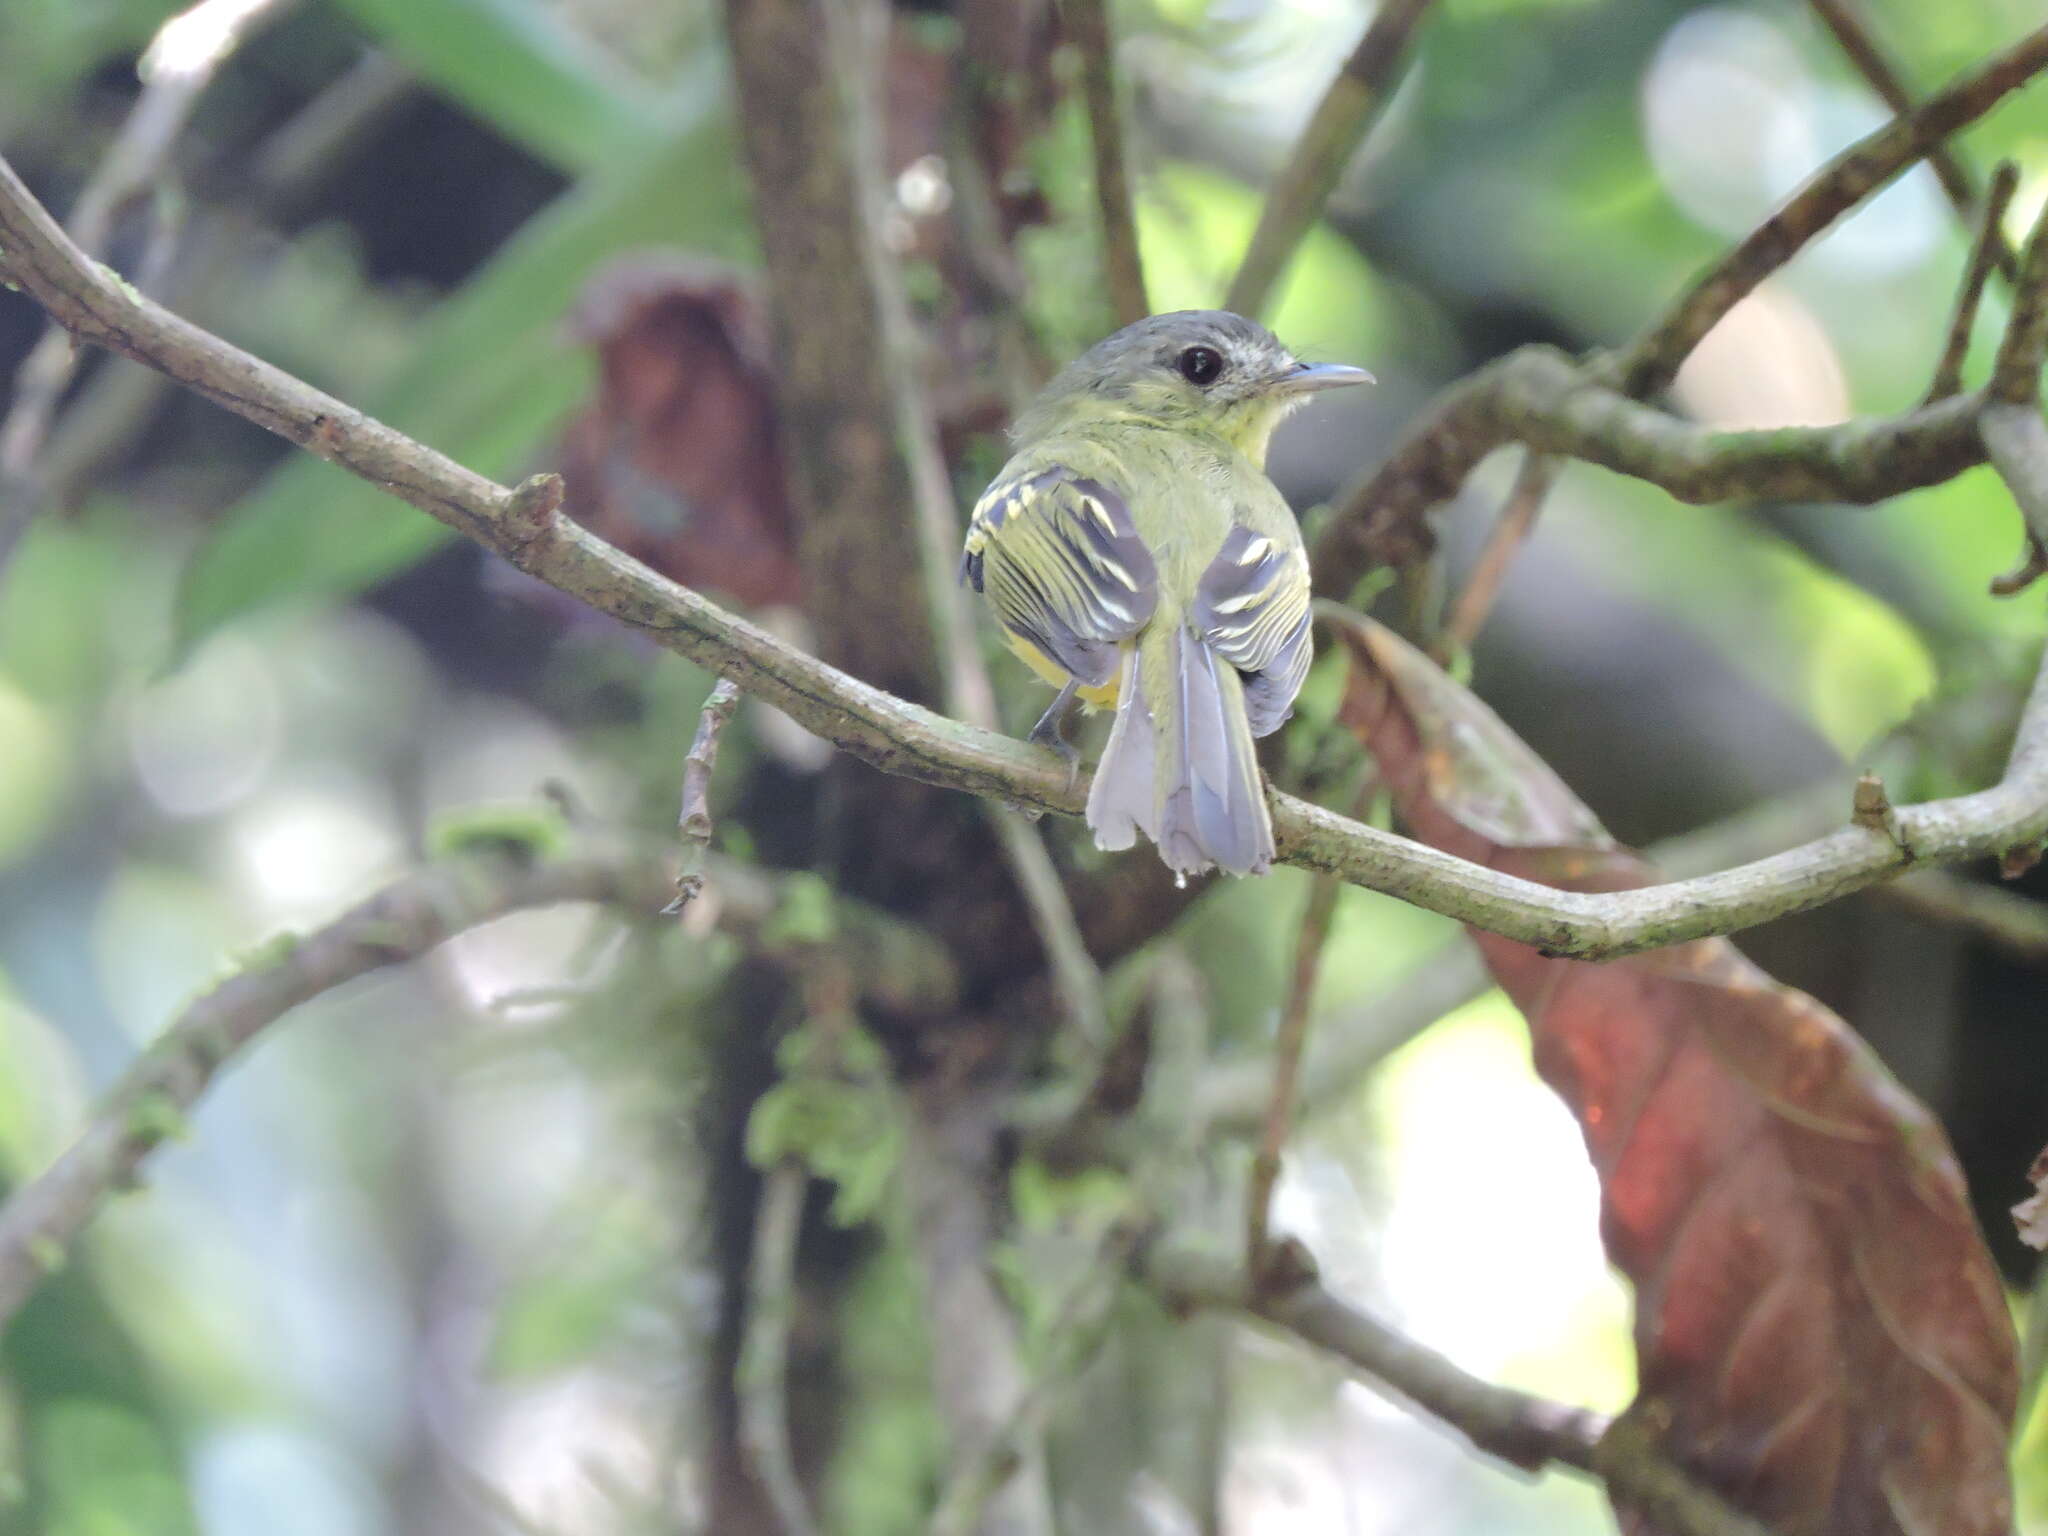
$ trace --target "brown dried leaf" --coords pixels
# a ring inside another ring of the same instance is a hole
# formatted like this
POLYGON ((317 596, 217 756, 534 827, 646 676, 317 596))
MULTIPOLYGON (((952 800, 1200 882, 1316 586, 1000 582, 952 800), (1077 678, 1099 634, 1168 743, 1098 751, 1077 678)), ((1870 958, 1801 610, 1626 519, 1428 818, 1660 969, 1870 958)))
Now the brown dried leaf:
MULTIPOLYGON (((1600 965, 1545 957, 1527 946, 1475 931, 1489 968, 1528 1018, 1538 1070, 1577 1116, 1602 1186, 1602 1236, 1611 1259, 1635 1284, 1640 1393, 1633 1409, 1679 1463, 1776 1530, 1807 1536, 1992 1536, 2011 1530, 2012 1494, 2005 1456, 2017 1392, 2014 1338, 2001 1291, 1945 1135, 1843 1021, 1809 997, 1779 985, 1724 940, 1705 940, 1600 965)), ((1656 870, 1610 841, 1589 812, 1488 708, 1402 640, 1363 620, 1344 631, 1354 662, 1343 718, 1372 752, 1413 836, 1478 863, 1568 889, 1613 891, 1657 882, 1656 870)))
POLYGON ((597 349, 600 379, 597 397, 565 433, 561 467, 575 514, 587 527, 678 581, 720 593, 751 606, 797 603, 801 595, 788 498, 777 440, 776 410, 761 305, 747 279, 720 264, 675 253, 642 253, 613 262, 590 281, 570 321, 570 336, 597 349))

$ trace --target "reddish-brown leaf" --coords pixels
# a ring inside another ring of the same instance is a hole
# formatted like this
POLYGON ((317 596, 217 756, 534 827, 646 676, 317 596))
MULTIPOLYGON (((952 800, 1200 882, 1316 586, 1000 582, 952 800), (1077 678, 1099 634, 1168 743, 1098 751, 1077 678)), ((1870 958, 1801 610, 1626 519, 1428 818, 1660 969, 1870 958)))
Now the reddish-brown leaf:
POLYGON ((651 253, 620 259, 591 279, 570 321, 571 336, 597 351, 600 378, 597 396, 565 433, 561 466, 574 514, 594 531, 680 582, 718 592, 751 606, 798 603, 801 594, 787 493, 777 442, 776 410, 760 303, 746 279, 720 264, 681 255, 651 253))
MULTIPOLYGON (((1601 965, 1546 957, 1527 946, 1475 931, 1490 970, 1529 1019, 1538 1070, 1577 1116, 1602 1186, 1602 1235, 1611 1259, 1635 1284, 1640 1413, 1678 1462, 1786 1536, 1996 1536, 2012 1528, 2006 1453, 2016 1394, 2015 1344, 2002 1294, 1943 1131, 1840 1019, 1808 996, 1776 984, 1725 940, 1703 940, 1601 965)), ((1407 826, 1422 841, 1506 872, 1577 891, 1626 889, 1657 882, 1655 869, 1611 841, 1591 814, 1485 705, 1391 633, 1361 621, 1345 630, 1353 664, 1343 717, 1373 752, 1407 826)))

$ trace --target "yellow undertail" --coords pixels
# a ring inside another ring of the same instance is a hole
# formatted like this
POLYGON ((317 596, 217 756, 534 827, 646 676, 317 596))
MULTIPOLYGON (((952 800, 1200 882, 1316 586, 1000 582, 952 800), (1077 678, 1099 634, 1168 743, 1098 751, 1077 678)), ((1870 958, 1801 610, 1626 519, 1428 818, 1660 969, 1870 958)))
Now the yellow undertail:
MULTIPOLYGON (((1005 637, 1010 649, 1037 675, 1055 687, 1063 687, 1071 678, 1067 671, 1028 640, 1006 630, 1005 637)), ((1090 708, 1109 708, 1114 706, 1119 696, 1120 674, 1113 674, 1111 683, 1099 686, 1085 686, 1077 690, 1077 697, 1090 708)))

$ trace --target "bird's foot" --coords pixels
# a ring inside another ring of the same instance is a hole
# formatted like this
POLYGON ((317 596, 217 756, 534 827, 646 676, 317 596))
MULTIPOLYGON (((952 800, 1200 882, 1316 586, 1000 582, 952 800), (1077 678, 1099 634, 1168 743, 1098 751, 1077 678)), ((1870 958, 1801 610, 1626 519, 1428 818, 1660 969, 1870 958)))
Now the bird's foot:
POLYGON ((1077 748, 1066 739, 1063 728, 1078 690, 1078 683, 1070 680, 1060 691, 1052 703, 1032 728, 1027 739, 1037 745, 1050 749, 1062 758, 1068 768, 1068 789, 1072 789, 1079 777, 1080 754, 1077 748))

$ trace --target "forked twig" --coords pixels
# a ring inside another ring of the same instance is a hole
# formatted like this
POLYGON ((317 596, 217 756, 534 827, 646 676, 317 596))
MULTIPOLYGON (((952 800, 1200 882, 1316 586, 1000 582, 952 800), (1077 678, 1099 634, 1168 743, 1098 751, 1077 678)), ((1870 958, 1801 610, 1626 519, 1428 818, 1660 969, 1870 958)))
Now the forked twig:
POLYGON ((2003 245, 2002 223, 2018 182, 2018 168, 2013 161, 2003 161, 1994 171, 1952 314, 1943 350, 1934 370, 1924 402, 1933 403, 1962 391, 1962 372, 1983 293, 1993 261, 1994 244, 2003 245))
MULTIPOLYGON (((1913 110, 1913 98, 1899 73, 1878 44, 1854 0, 1811 0, 1813 7, 1848 58, 1894 115, 1903 117, 1913 110)), ((1946 143, 1931 151, 1926 158, 1958 216, 1967 223, 1977 219, 1979 212, 1971 179, 1960 159, 1946 143)), ((1994 222, 1986 242, 1988 260, 2010 281, 2017 277, 2018 257, 1994 222)))

